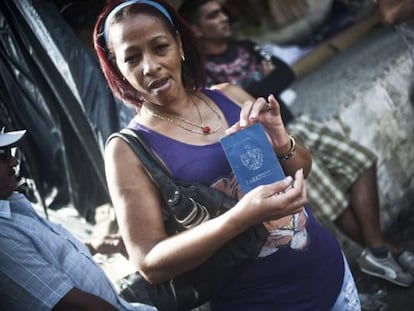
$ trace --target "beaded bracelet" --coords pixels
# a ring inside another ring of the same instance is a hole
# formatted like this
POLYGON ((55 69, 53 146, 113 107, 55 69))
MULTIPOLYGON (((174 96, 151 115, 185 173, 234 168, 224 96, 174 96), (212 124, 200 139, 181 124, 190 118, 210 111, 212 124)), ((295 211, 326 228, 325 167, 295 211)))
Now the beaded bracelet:
POLYGON ((291 145, 289 151, 284 155, 277 156, 278 158, 279 159, 283 161, 290 159, 294 154, 296 150, 296 142, 293 136, 289 135, 291 145))

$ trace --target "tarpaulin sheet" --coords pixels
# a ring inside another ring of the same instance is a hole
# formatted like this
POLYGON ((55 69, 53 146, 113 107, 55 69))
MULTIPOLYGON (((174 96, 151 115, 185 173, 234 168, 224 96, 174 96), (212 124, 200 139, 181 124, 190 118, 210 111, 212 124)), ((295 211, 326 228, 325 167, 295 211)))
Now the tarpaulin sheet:
POLYGON ((82 44, 54 6, 46 1, 24 0, 2 0, 0 4, 0 112, 2 126, 5 125, 7 130, 18 129, 28 129, 28 134, 20 148, 22 155, 21 163, 22 174, 34 182, 36 190, 45 206, 55 209, 72 204, 88 222, 93 222, 95 208, 100 205, 109 202, 104 173, 103 150, 105 140, 111 133, 119 128, 117 107, 93 54, 82 44))

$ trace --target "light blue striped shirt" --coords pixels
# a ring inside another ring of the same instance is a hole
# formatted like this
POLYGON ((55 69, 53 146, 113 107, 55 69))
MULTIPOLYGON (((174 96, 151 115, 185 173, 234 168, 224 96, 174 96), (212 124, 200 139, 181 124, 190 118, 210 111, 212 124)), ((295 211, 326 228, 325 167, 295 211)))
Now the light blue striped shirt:
POLYGON ((37 215, 31 204, 22 194, 15 192, 6 200, 0 200, 0 298, 2 310, 50 310, 74 287, 102 298, 120 310, 134 310, 147 311, 156 309, 143 305, 132 305, 118 297, 116 291, 102 269, 95 262, 86 246, 61 226, 52 223, 37 215))

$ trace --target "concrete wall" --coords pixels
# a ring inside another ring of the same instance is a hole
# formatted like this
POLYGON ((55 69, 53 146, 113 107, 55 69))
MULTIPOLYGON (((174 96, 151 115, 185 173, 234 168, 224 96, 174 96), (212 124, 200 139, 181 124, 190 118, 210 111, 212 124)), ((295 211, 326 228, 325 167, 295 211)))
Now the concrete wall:
POLYGON ((414 109, 409 97, 411 84, 414 80, 412 73, 413 63, 405 46, 398 35, 390 28, 379 27, 358 43, 337 55, 313 72, 297 81, 292 87, 298 95, 291 108, 297 115, 305 113, 326 123, 329 127, 339 130, 374 151, 378 157, 378 177, 381 207, 382 224, 384 229, 397 220, 397 216, 403 211, 414 208, 414 109))

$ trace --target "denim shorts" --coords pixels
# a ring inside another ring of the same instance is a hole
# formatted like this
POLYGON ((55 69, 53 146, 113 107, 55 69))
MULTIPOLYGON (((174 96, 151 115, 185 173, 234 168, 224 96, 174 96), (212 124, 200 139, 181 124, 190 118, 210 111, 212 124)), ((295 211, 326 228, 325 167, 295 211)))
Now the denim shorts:
POLYGON ((352 275, 346 258, 344 257, 344 267, 345 269, 343 282, 341 290, 335 303, 331 310, 332 311, 361 311, 361 306, 359 298, 357 289, 352 275))

